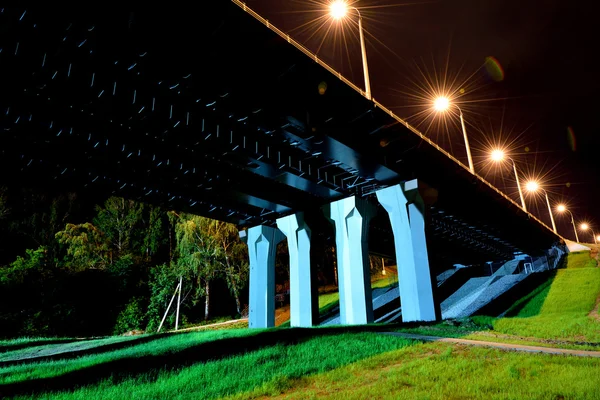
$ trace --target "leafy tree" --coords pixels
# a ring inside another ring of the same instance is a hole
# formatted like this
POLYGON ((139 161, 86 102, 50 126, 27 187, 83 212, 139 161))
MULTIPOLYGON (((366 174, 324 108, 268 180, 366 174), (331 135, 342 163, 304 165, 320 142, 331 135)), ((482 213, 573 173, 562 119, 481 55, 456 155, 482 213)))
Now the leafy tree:
POLYGON ((205 305, 204 320, 209 319, 210 313, 210 282, 218 276, 220 267, 219 258, 223 256, 223 251, 218 242, 215 238, 209 235, 209 219, 189 214, 183 214, 176 225, 177 251, 178 258, 177 265, 183 270, 191 274, 196 278, 197 288, 197 295, 205 297, 205 305))
POLYGON ((135 201, 117 197, 111 197, 105 201, 104 207, 97 207, 97 215, 93 223, 102 231, 110 243, 111 248, 114 252, 113 257, 117 258, 123 255, 134 252, 134 249, 139 248, 143 239, 138 228, 142 221, 143 204, 135 201))
POLYGON ((110 249, 110 244, 103 232, 91 223, 76 224, 67 224, 65 229, 56 233, 56 238, 59 243, 67 247, 67 265, 76 270, 91 268, 103 269, 108 265, 112 263, 112 253, 110 249))
POLYGON ((199 217, 204 220, 202 225, 205 227, 207 235, 217 242, 220 247, 220 257, 216 261, 220 264, 220 268, 231 292, 235 299, 237 313, 241 314, 240 290, 244 285, 248 277, 249 268, 247 252, 247 246, 240 241, 239 236, 239 230, 235 225, 220 221, 199 217))

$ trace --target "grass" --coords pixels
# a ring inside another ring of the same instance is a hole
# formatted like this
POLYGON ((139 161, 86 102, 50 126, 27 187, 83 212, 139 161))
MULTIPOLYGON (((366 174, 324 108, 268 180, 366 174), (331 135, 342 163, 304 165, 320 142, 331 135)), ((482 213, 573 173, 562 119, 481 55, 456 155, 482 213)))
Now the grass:
MULTIPOLYGON (((556 399, 579 398, 600 399, 600 359, 509 352, 493 349, 468 347, 443 343, 421 343, 377 333, 383 327, 376 325, 368 327, 338 328, 198 331, 124 338, 120 337, 63 343, 65 339, 50 339, 56 342, 28 338, 0 343, 0 397, 48 399, 207 399, 218 398, 243 399, 276 396, 295 399, 324 398, 343 399, 352 398, 435 399, 458 398, 513 399, 542 398, 556 399)), ((600 322, 589 316, 600 293, 600 269, 591 263, 587 252, 569 255, 568 268, 559 270, 544 283, 514 304, 502 318, 482 316, 417 327, 409 330, 424 334, 537 345, 599 350, 600 342, 600 322)), ((320 295, 320 307, 333 307, 338 300, 337 292, 320 295)), ((392 284, 395 277, 375 281, 373 287, 384 287, 392 284)))
POLYGON ((497 319, 493 322, 494 330, 503 333, 549 339, 567 339, 600 343, 600 323, 589 316, 600 293, 600 268, 586 268, 579 266, 582 264, 577 256, 575 268, 569 263, 568 269, 558 270, 555 276, 551 279, 551 283, 543 286, 519 311, 514 317, 497 319))
POLYGON ((180 398, 217 398, 252 391, 259 391, 264 394, 278 393, 291 381, 313 374, 325 372, 392 349, 398 349, 412 345, 411 341, 370 332, 349 333, 341 329, 293 329, 279 330, 275 329, 267 331, 228 331, 176 334, 166 338, 124 349, 117 353, 108 353, 88 356, 76 359, 18 365, 0 369, 0 395, 29 394, 18 398, 84 399, 89 400, 103 398, 119 399, 123 398, 150 399, 172 398, 174 393, 185 393, 180 398), (71 392, 60 391, 71 387, 76 382, 84 386, 71 392), (48 388, 55 388, 58 392, 47 392, 48 388))
MULTIPOLYGON (((600 375, 598 371, 600 363, 597 359, 506 352, 494 349, 477 348, 439 343, 431 343, 387 352, 329 372, 282 383, 283 389, 279 398, 292 399, 373 399, 525 399, 600 399, 600 375)), ((264 393, 260 389, 235 398, 246 399, 261 397, 264 393)))
MULTIPOLYGON (((325 315, 329 313, 332 309, 339 305, 339 291, 324 293, 319 295, 319 307, 320 315, 325 315)), ((385 288, 398 283, 397 275, 393 273, 389 275, 379 275, 372 277, 371 286, 372 289, 381 288, 385 288)))
POLYGON ((437 336, 455 337, 548 347, 558 347, 589 350, 600 350, 600 321, 589 315, 600 295, 600 268, 596 268, 596 261, 591 258, 589 252, 569 253, 566 269, 560 269, 550 276, 548 280, 533 290, 510 307, 503 317, 476 316, 456 321, 447 321, 433 325, 410 328, 401 328, 399 331, 437 336))

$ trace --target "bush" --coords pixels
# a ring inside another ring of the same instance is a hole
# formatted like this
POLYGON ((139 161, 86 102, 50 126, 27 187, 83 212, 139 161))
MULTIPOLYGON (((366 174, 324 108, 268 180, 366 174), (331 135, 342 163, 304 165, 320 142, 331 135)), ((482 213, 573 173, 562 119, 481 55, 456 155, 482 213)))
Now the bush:
POLYGON ((132 299, 119 314, 114 329, 114 334, 118 335, 133 330, 143 330, 147 323, 146 318, 146 307, 144 299, 139 297, 138 297, 132 299))

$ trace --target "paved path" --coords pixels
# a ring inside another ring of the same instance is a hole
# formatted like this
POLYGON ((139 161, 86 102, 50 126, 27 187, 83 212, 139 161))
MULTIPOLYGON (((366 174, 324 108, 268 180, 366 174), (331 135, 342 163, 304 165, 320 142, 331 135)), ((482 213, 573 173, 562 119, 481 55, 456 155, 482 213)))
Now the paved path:
POLYGON ((402 338, 411 339, 428 342, 443 342, 457 344, 462 344, 476 346, 489 347, 512 351, 518 351, 534 353, 539 353, 567 355, 582 357, 591 357, 600 358, 600 351, 593 351, 577 350, 557 348, 536 346, 512 344, 474 340, 453 338, 449 338, 396 332, 385 332, 385 334, 402 337, 402 338))

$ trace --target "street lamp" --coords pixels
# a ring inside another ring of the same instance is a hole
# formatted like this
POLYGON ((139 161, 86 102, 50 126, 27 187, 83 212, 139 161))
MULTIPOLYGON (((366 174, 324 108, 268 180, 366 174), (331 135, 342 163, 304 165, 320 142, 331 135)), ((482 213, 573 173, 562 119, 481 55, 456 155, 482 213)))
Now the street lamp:
POLYGON ((550 205, 549 198, 547 193, 544 189, 540 187, 539 183, 535 181, 530 181, 526 183, 526 188, 528 192, 536 192, 540 190, 544 192, 549 212, 552 225, 553 229, 554 232, 557 233, 557 231, 553 216, 552 209, 550 205))
POLYGON ((571 217, 571 221, 573 226, 574 231, 576 240, 576 242, 579 242, 578 235, 576 227, 574 220, 573 214, 568 210, 564 204, 559 204, 556 209, 556 210, 560 213, 568 212, 569 213, 571 217))
POLYGON ((501 162, 505 160, 505 159, 509 159, 512 163, 518 189, 523 210, 527 212, 526 205, 520 183, 515 161, 510 157, 506 156, 505 152, 500 149, 494 149, 491 154, 491 159, 495 162, 501 162))
POLYGON ((444 96, 440 96, 435 99, 433 105, 434 109, 439 112, 446 112, 453 104, 459 111, 460 121, 464 138, 469 166, 469 170, 474 174, 475 173, 474 168, 472 157, 465 125, 464 120, 463 113, 459 106, 451 103, 450 99, 444 96))
POLYGON ((589 224, 585 223, 583 223, 580 225, 580 229, 584 231, 589 230, 587 229, 591 230, 595 243, 596 244, 597 244, 597 240, 596 235, 593 230, 594 229, 591 229, 589 224))
POLYGON ((358 15, 358 22, 363 68, 365 84, 365 97, 369 100, 371 100, 371 92, 369 75, 364 34, 362 24, 362 17, 360 11, 356 7, 350 6, 345 0, 336 0, 330 3, 330 16, 336 20, 340 20, 344 18, 348 15, 349 10, 354 10, 358 15))

